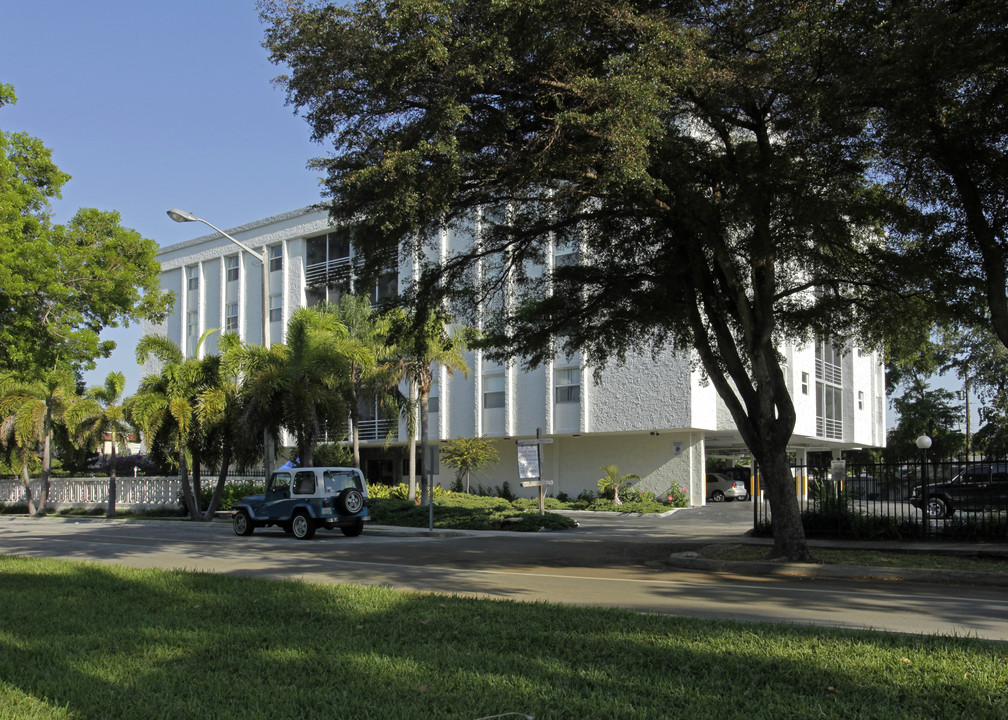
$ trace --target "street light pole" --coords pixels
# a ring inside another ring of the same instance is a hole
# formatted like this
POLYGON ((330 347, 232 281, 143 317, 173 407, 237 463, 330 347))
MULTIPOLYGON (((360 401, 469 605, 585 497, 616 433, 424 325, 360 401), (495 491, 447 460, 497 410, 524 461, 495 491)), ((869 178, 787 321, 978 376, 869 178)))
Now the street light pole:
POLYGON ((918 449, 921 450, 923 459, 922 468, 922 489, 924 502, 925 516, 925 522, 928 527, 931 527, 926 523, 927 511, 930 501, 928 485, 929 485, 927 459, 927 451, 932 445, 932 439, 926 435, 921 435, 916 439, 915 443, 918 449))
POLYGON ((256 251, 206 220, 196 216, 189 212, 174 208, 167 211, 168 217, 177 222, 200 222, 210 227, 237 246, 254 256, 261 263, 262 275, 262 319, 263 345, 267 350, 270 346, 269 331, 269 285, 268 252, 265 246, 261 253, 256 251))

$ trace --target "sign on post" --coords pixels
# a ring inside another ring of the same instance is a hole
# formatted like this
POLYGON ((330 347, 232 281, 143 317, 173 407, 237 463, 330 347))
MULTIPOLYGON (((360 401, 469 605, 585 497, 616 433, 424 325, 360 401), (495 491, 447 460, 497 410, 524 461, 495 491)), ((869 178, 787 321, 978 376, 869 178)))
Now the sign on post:
POLYGON ((519 478, 523 480, 532 479, 537 479, 541 477, 541 473, 539 455, 539 447, 536 445, 525 445, 519 444, 517 448, 519 478))
POLYGON ((539 487, 539 509, 540 515, 544 514, 544 508, 545 486, 552 485, 553 481, 541 481, 541 447, 545 444, 552 444, 552 439, 542 439, 541 428, 537 428, 536 439, 532 440, 516 440, 517 450, 518 472, 522 487, 539 487))

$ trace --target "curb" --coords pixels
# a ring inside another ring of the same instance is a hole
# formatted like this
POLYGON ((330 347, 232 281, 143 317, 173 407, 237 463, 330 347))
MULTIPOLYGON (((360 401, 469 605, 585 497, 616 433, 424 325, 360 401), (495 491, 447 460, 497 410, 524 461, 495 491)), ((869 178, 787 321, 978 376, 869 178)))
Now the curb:
POLYGON ((672 568, 758 576, 782 576, 884 581, 997 586, 1008 587, 1008 574, 953 570, 925 570, 921 569, 803 563, 788 563, 769 561, 737 561, 692 557, 682 554, 674 554, 665 559, 665 565, 672 568))

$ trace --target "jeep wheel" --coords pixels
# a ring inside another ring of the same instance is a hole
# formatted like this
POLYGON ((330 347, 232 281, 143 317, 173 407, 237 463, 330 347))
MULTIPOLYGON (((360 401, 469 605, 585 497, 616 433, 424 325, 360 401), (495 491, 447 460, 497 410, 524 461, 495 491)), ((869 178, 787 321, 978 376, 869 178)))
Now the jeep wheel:
POLYGON ((314 536, 316 529, 313 519, 306 513, 302 511, 297 513, 292 519, 291 526, 293 535, 298 539, 308 540, 314 536))
POLYGON ((363 520, 359 519, 351 525, 345 525, 340 527, 341 532, 348 537, 354 537, 359 536, 363 532, 364 526, 363 520))
POLYGON ((942 498, 933 496, 928 498, 925 507, 927 517, 934 519, 941 519, 947 517, 949 513, 947 504, 942 498))
POLYGON ((248 536, 252 534, 254 530, 254 526, 249 516, 247 511, 243 509, 238 509, 233 516, 233 528, 235 533, 240 536, 248 536))
POLYGON ((361 512, 364 506, 364 499, 362 494, 359 490, 352 488, 347 488, 341 492, 337 499, 337 508, 341 514, 348 515, 355 515, 361 512))

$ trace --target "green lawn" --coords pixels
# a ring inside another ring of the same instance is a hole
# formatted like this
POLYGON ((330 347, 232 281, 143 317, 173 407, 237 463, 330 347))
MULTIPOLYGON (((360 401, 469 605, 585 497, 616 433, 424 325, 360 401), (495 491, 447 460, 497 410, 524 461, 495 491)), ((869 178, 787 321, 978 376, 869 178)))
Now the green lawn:
POLYGON ((382 587, 323 586, 218 575, 124 569, 116 567, 0 556, 0 718, 376 718, 655 718, 1002 718, 1008 715, 1008 646, 961 638, 926 638, 640 615, 633 612, 399 593, 382 587))

